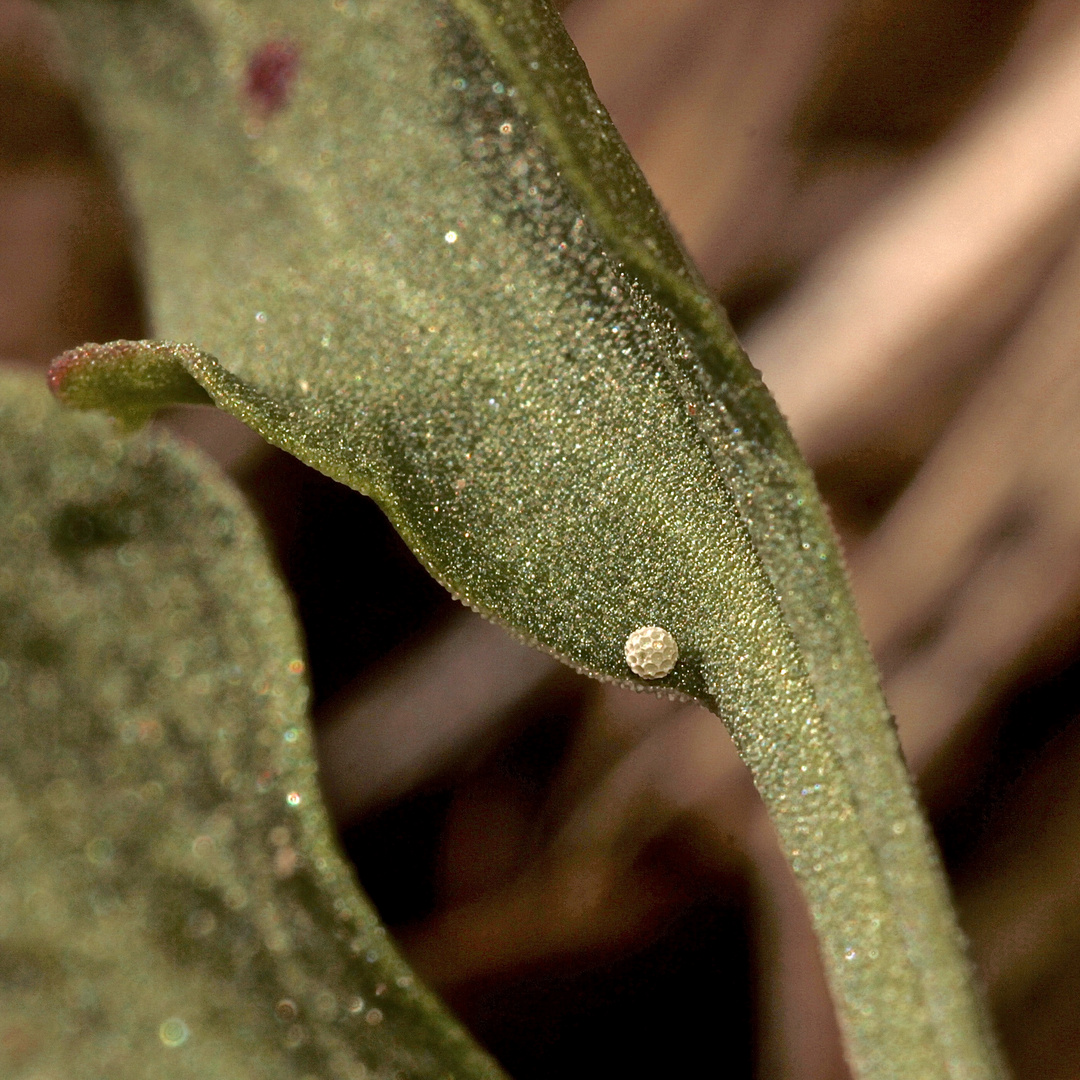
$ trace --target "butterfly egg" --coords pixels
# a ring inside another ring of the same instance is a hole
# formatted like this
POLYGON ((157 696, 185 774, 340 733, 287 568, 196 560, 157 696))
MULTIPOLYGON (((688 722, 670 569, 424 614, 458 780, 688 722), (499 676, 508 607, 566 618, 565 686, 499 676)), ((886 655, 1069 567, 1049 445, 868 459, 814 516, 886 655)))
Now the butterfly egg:
POLYGON ((634 630, 627 639, 625 645, 625 657, 628 665, 633 673, 645 679, 659 679, 670 673, 678 660, 678 646, 673 636, 664 628, 657 626, 646 626, 634 630))

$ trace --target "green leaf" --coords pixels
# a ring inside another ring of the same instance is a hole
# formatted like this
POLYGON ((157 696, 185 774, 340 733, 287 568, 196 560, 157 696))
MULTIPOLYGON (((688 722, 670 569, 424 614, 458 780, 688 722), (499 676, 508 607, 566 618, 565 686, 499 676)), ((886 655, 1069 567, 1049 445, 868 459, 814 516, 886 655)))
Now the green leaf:
POLYGON ((49 372, 49 383, 57 397, 86 409, 106 409, 114 416, 123 431, 137 430, 157 411, 165 405, 182 404, 213 404, 212 400, 205 390, 190 374, 180 358, 184 348, 143 343, 116 342, 107 346, 71 350, 52 363, 49 372))
POLYGON ((297 456, 375 498, 435 576, 466 602, 587 673, 643 686, 626 668, 622 645, 636 627, 659 623, 677 638, 681 660, 658 688, 703 702, 726 721, 764 796, 811 906, 853 1066, 866 1078, 994 1077, 1001 1071, 970 976, 933 845, 917 809, 823 509, 783 421, 686 258, 593 92, 561 24, 542 0, 319 0, 53 0, 76 48, 143 229, 149 287, 161 336, 202 349, 176 356, 218 403, 297 456))
POLYGON ((102 417, 63 414, 42 386, 0 375, 0 1074, 9 1080, 49 1077, 176 1080, 410 1077, 496 1079, 501 1074, 408 972, 338 853, 318 792, 306 712, 308 694, 297 627, 256 525, 240 498, 201 458, 160 439, 117 440, 102 417))

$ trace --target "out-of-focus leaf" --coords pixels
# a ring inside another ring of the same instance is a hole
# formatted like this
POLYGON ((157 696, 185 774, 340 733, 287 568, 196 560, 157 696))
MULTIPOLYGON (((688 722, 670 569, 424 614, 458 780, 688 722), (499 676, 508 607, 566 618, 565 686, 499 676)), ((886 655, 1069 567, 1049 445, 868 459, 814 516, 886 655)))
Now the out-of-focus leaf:
POLYGON ((993 1077, 999 1068, 969 978, 937 860, 916 807, 816 490, 779 415, 687 261, 589 85, 587 76, 553 12, 539 0, 338 0, 300 5, 277 0, 53 0, 89 82, 142 225, 150 292, 161 336, 198 345, 174 354, 215 400, 309 463, 373 496, 435 575, 462 599, 584 671, 633 684, 622 645, 635 627, 659 623, 676 636, 682 658, 658 688, 699 700, 725 719, 764 796, 811 904, 853 1063, 864 1077, 993 1077))
POLYGON ((336 849, 319 797, 305 712, 308 694, 294 618, 251 514, 205 462, 160 440, 118 441, 99 417, 63 415, 43 388, 9 375, 0 378, 0 1073, 6 1078, 234 1078, 497 1077, 502 1074, 410 976, 336 849))

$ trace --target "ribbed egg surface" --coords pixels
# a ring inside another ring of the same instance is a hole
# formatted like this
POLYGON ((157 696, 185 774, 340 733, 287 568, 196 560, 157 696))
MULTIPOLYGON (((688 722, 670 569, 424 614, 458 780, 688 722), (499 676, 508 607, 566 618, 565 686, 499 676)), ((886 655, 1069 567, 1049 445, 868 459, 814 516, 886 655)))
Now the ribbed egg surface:
POLYGON ((669 674, 673 669, 678 659, 678 646, 673 636, 664 628, 657 626, 647 626, 637 629, 628 636, 625 646, 625 655, 627 663, 634 674, 646 679, 659 679, 669 674))

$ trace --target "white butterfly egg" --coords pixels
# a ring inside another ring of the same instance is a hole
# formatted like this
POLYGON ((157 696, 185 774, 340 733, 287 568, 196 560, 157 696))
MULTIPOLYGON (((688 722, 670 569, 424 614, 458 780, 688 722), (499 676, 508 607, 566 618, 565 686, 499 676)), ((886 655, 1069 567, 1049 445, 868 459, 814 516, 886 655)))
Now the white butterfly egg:
POLYGON ((625 645, 625 655, 627 663, 633 673, 645 679, 659 679, 669 674, 673 669, 678 659, 678 645, 670 632, 660 626, 646 626, 634 630, 627 639, 625 645))

